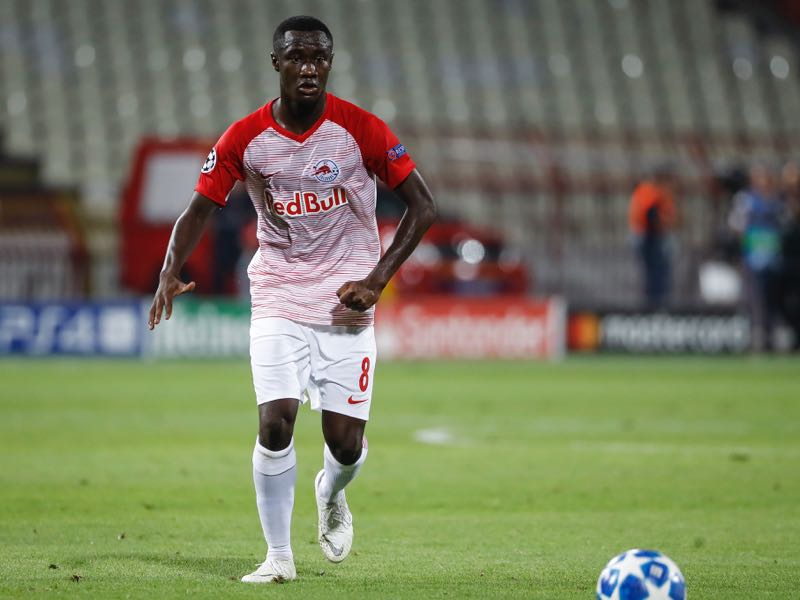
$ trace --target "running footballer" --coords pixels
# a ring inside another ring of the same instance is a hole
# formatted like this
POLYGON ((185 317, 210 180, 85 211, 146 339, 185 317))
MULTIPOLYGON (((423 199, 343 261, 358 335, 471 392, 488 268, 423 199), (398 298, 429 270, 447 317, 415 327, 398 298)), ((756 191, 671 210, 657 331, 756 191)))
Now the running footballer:
POLYGON ((252 307, 250 338, 251 367, 259 415, 258 435, 252 459, 257 508, 268 549, 264 563, 241 581, 259 583, 296 579, 290 536, 296 474, 293 428, 300 404, 307 402, 322 414, 323 466, 313 481, 319 520, 319 544, 326 559, 339 563, 349 555, 353 538, 353 521, 343 490, 354 479, 367 458, 365 427, 370 414, 376 357, 373 317, 374 307, 388 281, 410 255, 434 219, 436 211, 432 196, 403 145, 381 119, 325 91, 334 56, 332 35, 326 25, 314 17, 296 16, 283 21, 274 32, 271 62, 280 79, 280 96, 232 125, 215 144, 201 170, 191 202, 175 224, 149 317, 150 330, 171 315, 174 296, 194 290, 195 282, 183 283, 178 275, 214 211, 224 206, 235 181, 243 181, 258 214, 258 249, 249 266, 252 307), (376 175, 408 205, 391 245, 381 257, 376 218, 376 175))

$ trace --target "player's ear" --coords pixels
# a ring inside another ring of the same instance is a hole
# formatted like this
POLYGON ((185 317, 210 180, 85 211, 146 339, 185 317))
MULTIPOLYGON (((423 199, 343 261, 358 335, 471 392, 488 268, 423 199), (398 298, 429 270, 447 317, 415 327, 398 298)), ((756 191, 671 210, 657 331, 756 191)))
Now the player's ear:
POLYGON ((273 52, 271 52, 270 55, 271 62, 273 67, 275 71, 279 71, 277 55, 273 52))
POLYGON ((333 65, 334 53, 335 52, 331 51, 329 62, 329 64, 332 68, 333 65))

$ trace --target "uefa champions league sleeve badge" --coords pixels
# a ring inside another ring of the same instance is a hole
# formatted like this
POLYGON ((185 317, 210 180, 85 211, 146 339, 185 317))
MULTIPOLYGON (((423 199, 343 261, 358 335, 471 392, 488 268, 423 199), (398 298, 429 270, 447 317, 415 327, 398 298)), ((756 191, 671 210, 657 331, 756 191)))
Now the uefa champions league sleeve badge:
POLYGON ((201 169, 201 173, 206 174, 210 173, 214 170, 217 160, 216 148, 212 148, 207 157, 201 169))

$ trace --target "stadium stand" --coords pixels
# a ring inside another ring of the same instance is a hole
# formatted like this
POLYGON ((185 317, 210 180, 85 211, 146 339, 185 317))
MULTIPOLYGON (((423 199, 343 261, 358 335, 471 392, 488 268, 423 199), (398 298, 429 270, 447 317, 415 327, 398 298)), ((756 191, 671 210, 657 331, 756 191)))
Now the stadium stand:
POLYGON ((33 160, 7 156, 0 151, 0 301, 24 298, 29 300, 74 299, 84 298, 89 291, 89 258, 80 216, 77 195, 69 189, 50 189, 41 184, 39 164, 33 160))
POLYGON ((93 259, 94 293, 117 294, 117 227, 119 196, 137 143, 143 136, 215 138, 227 125, 277 93, 277 82, 267 62, 273 25, 290 13, 318 14, 334 30, 336 54, 331 90, 380 114, 396 128, 434 186, 443 209, 477 222, 493 224, 521 247, 536 275, 537 291, 602 302, 632 302, 637 294, 635 266, 626 239, 626 207, 636 179, 655 165, 671 161, 680 177, 683 220, 678 244, 676 294, 684 304, 696 300, 696 270, 722 211, 714 173, 741 158, 778 160, 797 152, 800 106, 798 47, 790 35, 785 1, 763 4, 783 27, 764 28, 748 9, 754 3, 686 0, 597 0, 582 2, 511 0, 374 1, 264 0, 130 2, 123 0, 6 0, 0 4, 0 95, 6 104, 0 115, 6 154, 27 159, 40 156, 44 183, 80 189, 93 259))

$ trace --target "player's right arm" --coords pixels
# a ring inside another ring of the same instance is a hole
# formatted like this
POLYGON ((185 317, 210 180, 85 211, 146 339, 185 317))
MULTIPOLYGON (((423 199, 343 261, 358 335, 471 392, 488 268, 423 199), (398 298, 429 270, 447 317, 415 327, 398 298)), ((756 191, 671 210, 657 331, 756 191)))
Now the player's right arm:
POLYGON ((173 300, 176 296, 194 290, 195 282, 184 283, 179 276, 181 269, 196 246, 205 229, 209 218, 214 211, 219 208, 219 203, 195 191, 188 206, 177 220, 173 229, 168 246, 164 263, 159 278, 159 284, 150 309, 148 324, 150 331, 159 323, 163 312, 167 320, 171 317, 173 300))

